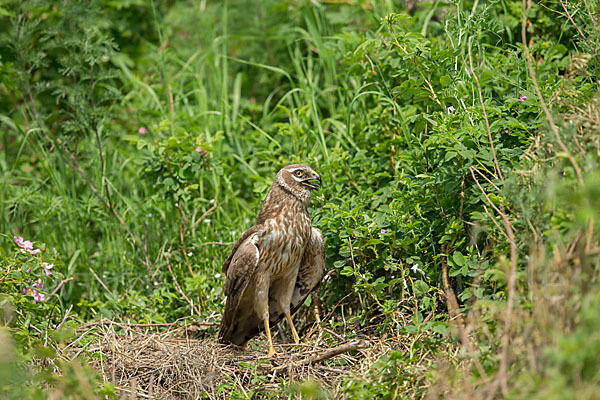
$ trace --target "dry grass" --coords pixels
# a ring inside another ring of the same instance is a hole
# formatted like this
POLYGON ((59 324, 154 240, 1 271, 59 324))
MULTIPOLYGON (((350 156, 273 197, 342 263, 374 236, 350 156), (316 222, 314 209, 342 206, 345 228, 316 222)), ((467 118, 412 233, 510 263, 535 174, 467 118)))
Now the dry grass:
POLYGON ((372 363, 392 350, 406 351, 410 345, 405 336, 386 340, 368 339, 345 341, 322 330, 310 332, 303 340, 307 344, 295 345, 276 344, 276 351, 283 353, 275 358, 266 357, 266 348, 263 336, 252 341, 245 350, 219 344, 214 338, 197 338, 203 335, 203 327, 192 324, 173 326, 162 332, 158 332, 156 327, 129 326, 108 321, 100 321, 97 325, 80 330, 82 336, 87 335, 87 342, 92 339, 93 346, 71 350, 77 352, 85 351, 92 367, 98 371, 105 380, 113 383, 124 398, 197 399, 228 399, 234 391, 250 398, 254 393, 259 392, 276 394, 281 392, 289 382, 315 381, 337 398, 345 379, 356 374, 365 374, 372 363))

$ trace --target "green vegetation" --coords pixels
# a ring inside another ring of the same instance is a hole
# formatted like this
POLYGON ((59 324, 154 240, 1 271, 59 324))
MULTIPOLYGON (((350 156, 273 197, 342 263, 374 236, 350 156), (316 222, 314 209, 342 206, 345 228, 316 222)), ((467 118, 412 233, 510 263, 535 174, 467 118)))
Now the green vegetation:
MULTIPOLYGON (((312 199, 313 222, 326 236, 328 276, 313 299, 320 311, 325 341, 336 336, 382 343, 401 336, 403 345, 388 347, 370 362, 366 374, 345 377, 336 391, 322 384, 280 381, 277 393, 301 398, 459 398, 594 399, 600 389, 600 246, 600 8, 597 1, 449 0, 417 3, 385 0, 311 1, 307 0, 149 1, 6 1, 0 4, 0 300, 0 398, 117 398, 120 392, 86 364, 101 356, 92 352, 68 354, 79 326, 99 319, 148 324, 219 321, 223 299, 221 266, 234 240, 251 225, 277 170, 290 163, 308 163, 323 176, 324 187, 312 199)), ((234 384, 221 388, 235 398, 275 398, 278 394, 249 385, 243 390, 234 384)), ((215 326, 204 329, 205 338, 215 338, 215 326)))

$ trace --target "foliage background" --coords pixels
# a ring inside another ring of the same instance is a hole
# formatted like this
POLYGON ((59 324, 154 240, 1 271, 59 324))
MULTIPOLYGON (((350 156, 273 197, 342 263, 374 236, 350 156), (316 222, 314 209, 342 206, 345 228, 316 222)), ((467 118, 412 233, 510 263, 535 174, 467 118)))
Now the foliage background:
MULTIPOLYGON (((199 321, 218 321, 223 302, 221 265, 233 241, 251 225, 278 168, 294 162, 308 163, 323 175, 324 189, 313 197, 311 215, 326 236, 328 276, 315 300, 327 318, 322 324, 345 337, 361 335, 376 339, 408 334, 414 346, 429 349, 438 359, 420 370, 422 360, 395 351, 372 365, 372 375, 346 382, 344 397, 500 396, 533 398, 560 392, 562 398, 591 398, 600 384, 597 329, 598 277, 597 222, 600 208, 598 84, 599 19, 597 0, 528 2, 525 42, 532 57, 528 65, 522 38, 522 1, 393 2, 388 0, 336 1, 187 1, 157 2, 96 0, 91 2, 7 1, 0 6, 0 171, 0 242, 4 320, 22 366, 35 361, 41 346, 53 356, 46 333, 68 343, 70 330, 87 321, 102 318, 150 323, 169 322, 192 315, 199 321), (22 290, 34 280, 44 280, 47 301, 35 304, 22 290), (43 252, 31 256, 16 251, 12 235, 32 240, 43 252), (455 291, 463 318, 449 325, 448 286, 455 291), (55 276, 42 275, 41 262, 55 262, 55 276), (446 352, 448 342, 459 352, 446 352)), ((111 395, 113 389, 88 370, 83 379, 75 362, 56 365, 45 375, 22 374, 20 382, 41 398, 58 386, 76 397, 111 395)), ((5 393, 19 393, 19 383, 0 387, 5 393)))

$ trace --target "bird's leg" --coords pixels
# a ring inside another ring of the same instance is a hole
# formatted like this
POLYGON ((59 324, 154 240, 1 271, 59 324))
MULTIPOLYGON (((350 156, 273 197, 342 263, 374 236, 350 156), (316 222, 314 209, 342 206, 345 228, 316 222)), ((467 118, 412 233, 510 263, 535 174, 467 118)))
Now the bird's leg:
POLYGON ((272 357, 279 354, 275 352, 272 342, 271 334, 270 330, 269 321, 268 315, 266 318, 263 318, 266 333, 269 347, 267 355, 268 357, 272 357))
POLYGON ((275 352, 273 345, 270 327, 269 316, 269 302, 268 304, 270 281, 270 276, 265 273, 258 277, 256 283, 256 287, 254 303, 255 312, 262 318, 264 325, 269 347, 267 356, 272 357, 279 354, 275 352))
POLYGON ((321 337, 323 333, 323 329, 321 325, 321 321, 319 309, 320 300, 318 296, 314 294, 312 295, 311 295, 313 302, 314 311, 315 317, 315 322, 317 326, 319 333, 319 338, 321 337))
POLYGON ((285 316, 289 324, 292 334, 295 344, 299 344, 300 342, 300 340, 290 314, 288 310, 285 314, 285 316))
POLYGON ((294 274, 292 279, 288 279, 286 287, 282 291, 279 296, 278 300, 279 306, 288 322, 295 344, 299 344, 300 340, 297 332, 292 320, 290 310, 291 301, 293 296, 295 285, 297 277, 298 271, 296 270, 294 274))

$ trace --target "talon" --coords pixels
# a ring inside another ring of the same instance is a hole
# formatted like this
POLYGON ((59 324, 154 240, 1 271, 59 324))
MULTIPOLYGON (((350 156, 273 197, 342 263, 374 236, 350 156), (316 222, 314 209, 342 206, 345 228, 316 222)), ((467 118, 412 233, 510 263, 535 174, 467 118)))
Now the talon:
POLYGON ((269 357, 279 357, 283 355, 284 354, 275 352, 272 342, 271 334, 269 325, 269 321, 268 316, 264 319, 264 324, 268 343, 269 349, 267 355, 269 357))
POLYGON ((274 348, 270 348, 267 354, 267 357, 279 357, 283 356, 283 353, 279 353, 274 350, 274 348))
POLYGON ((295 327, 292 320, 291 316, 289 313, 285 313, 285 316, 289 324, 295 344, 297 345, 300 344, 300 340, 295 327))

